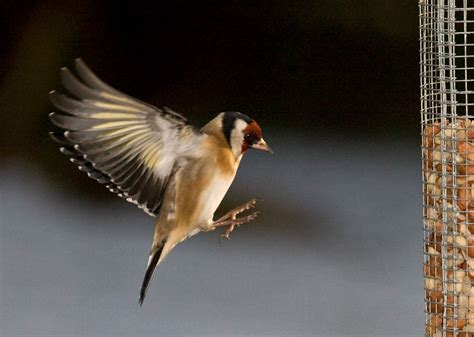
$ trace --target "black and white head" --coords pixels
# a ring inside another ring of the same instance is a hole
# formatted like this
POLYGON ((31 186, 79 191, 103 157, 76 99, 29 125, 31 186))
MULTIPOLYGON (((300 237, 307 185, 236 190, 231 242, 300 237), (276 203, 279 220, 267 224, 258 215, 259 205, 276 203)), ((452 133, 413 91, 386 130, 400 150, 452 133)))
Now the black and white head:
POLYGON ((232 150, 237 158, 251 148, 268 152, 273 153, 271 149, 262 137, 262 131, 259 125, 253 119, 246 115, 239 112, 224 112, 222 115, 222 131, 232 150))

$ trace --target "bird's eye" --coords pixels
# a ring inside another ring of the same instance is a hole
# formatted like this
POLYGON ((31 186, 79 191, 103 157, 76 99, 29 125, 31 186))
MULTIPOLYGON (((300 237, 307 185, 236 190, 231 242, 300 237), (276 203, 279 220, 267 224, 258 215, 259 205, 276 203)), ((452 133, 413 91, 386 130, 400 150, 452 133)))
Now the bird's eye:
POLYGON ((250 141, 252 137, 251 134, 247 133, 244 135, 244 139, 247 141, 250 141))

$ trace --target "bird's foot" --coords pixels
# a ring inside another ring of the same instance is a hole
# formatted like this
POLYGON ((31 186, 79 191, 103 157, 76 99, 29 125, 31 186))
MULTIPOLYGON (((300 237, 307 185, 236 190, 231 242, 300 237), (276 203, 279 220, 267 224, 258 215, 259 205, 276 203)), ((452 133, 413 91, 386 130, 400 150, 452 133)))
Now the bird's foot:
POLYGON ((227 228, 220 238, 230 239, 230 233, 234 230, 235 226, 240 226, 240 225, 254 220, 257 216, 259 212, 255 212, 247 216, 237 218, 237 215, 241 213, 254 207, 258 199, 254 198, 248 202, 230 211, 213 223, 213 227, 215 228, 219 226, 227 226, 227 228))
POLYGON ((218 224, 224 222, 222 221, 227 220, 230 218, 234 217, 239 214, 254 207, 258 199, 254 198, 252 199, 246 203, 228 212, 223 216, 214 222, 214 224, 218 224))

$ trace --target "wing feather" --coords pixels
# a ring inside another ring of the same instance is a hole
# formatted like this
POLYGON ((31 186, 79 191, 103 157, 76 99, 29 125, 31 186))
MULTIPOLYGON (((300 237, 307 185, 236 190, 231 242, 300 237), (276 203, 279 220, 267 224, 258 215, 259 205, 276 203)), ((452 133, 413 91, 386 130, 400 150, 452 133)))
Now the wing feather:
POLYGON ((185 117, 167 108, 160 109, 126 95, 111 87, 96 76, 81 59, 75 61, 76 77, 68 68, 62 68, 60 74, 62 83, 68 94, 61 94, 55 91, 50 92, 51 103, 62 113, 50 113, 50 120, 63 131, 50 133, 51 137, 62 146, 59 150, 91 178, 103 184, 112 192, 137 205, 147 213, 154 216, 158 214, 165 189, 175 168, 183 163, 197 145, 203 134, 188 123, 185 117))

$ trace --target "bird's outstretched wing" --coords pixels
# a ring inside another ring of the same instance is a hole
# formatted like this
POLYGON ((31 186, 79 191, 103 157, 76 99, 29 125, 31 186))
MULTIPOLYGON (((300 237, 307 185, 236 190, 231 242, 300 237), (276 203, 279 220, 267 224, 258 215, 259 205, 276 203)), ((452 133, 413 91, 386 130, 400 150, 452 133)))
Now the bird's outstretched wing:
POLYGON ((63 113, 50 113, 50 119, 61 131, 51 133, 52 138, 61 144, 61 152, 69 156, 71 161, 92 178, 105 185, 111 191, 137 205, 150 215, 156 216, 159 211, 164 191, 176 164, 183 160, 193 150, 202 134, 187 122, 186 118, 168 109, 160 109, 123 94, 101 81, 86 65, 82 60, 76 59, 75 66, 78 78, 66 68, 61 68, 61 80, 69 95, 61 94, 55 91, 50 92, 51 102, 63 113))

